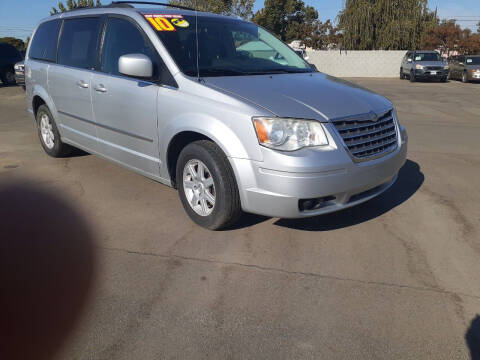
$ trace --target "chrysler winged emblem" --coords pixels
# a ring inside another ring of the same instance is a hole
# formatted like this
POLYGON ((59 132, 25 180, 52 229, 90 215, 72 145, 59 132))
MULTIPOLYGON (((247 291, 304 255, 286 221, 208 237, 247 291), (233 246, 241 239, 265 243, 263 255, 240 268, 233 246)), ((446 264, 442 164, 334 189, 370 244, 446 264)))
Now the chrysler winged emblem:
POLYGON ((377 122, 379 120, 379 116, 375 113, 374 112, 370 112, 370 117, 371 115, 370 120, 373 122, 377 122))

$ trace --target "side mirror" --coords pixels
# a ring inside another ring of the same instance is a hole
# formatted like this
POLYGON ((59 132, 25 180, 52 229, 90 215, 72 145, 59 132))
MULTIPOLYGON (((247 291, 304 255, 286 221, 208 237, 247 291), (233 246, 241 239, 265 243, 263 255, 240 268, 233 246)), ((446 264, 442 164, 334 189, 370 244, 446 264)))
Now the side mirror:
POLYGON ((143 78, 151 78, 153 75, 153 66, 152 62, 149 57, 143 54, 128 54, 120 57, 118 62, 119 72, 122 74, 129 76, 143 78))
POLYGON ((304 60, 308 61, 309 60, 309 56, 304 56, 304 60))
POLYGON ((466 65, 462 62, 459 62, 460 67, 461 66, 462 66, 466 65))
POLYGON ((410 58, 406 61, 408 61, 408 63, 412 63, 413 61, 414 60, 410 58))

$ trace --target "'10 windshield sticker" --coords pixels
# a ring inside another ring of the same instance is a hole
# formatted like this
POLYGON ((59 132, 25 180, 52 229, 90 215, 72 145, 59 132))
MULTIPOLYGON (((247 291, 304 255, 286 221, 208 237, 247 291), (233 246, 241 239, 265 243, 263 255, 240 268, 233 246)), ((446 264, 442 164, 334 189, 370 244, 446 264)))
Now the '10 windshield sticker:
POLYGON ((148 22, 158 31, 176 31, 176 28, 188 28, 190 24, 184 19, 182 15, 160 14, 155 14, 153 15, 144 15, 148 22))

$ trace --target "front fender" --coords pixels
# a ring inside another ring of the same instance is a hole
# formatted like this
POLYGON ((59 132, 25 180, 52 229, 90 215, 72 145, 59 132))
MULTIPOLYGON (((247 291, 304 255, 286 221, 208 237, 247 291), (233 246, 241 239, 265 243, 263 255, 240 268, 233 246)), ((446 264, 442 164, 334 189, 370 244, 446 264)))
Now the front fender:
POLYGON ((177 134, 188 131, 198 133, 209 138, 217 144, 223 151, 227 157, 243 159, 250 159, 254 158, 261 159, 261 155, 260 151, 251 148, 247 149, 244 144, 233 130, 223 122, 209 115, 194 113, 185 113, 172 119, 168 123, 162 130, 160 134, 160 141, 161 147, 160 152, 163 163, 166 163, 167 152, 170 143, 177 134))

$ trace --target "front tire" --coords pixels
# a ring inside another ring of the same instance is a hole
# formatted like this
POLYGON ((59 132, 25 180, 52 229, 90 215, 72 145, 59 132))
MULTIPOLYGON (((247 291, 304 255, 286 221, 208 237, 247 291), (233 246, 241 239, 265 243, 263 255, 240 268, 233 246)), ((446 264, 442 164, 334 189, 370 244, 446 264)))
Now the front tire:
POLYGON ((468 76, 467 72, 463 72, 462 77, 462 81, 463 83, 467 83, 469 82, 468 77, 468 76))
POLYGON ((181 152, 177 161, 176 176, 179 195, 185 210, 191 219, 198 225, 211 230, 218 230, 234 224, 240 217, 242 213, 239 192, 233 171, 227 158, 221 149, 213 142, 206 140, 200 140, 187 145, 181 152))
POLYGON ((12 85, 16 84, 15 77, 15 75, 13 71, 9 69, 8 69, 1 75, 1 79, 4 85, 12 85))
POLYGON ((400 72, 400 77, 399 75, 400 80, 404 80, 405 78, 405 73, 404 75, 403 70, 401 67, 400 72))
POLYGON ((73 148, 66 144, 61 141, 59 132, 52 115, 49 109, 46 105, 42 105, 38 108, 36 118, 39 138, 42 146, 44 150, 49 156, 57 158, 66 156, 71 152, 73 148))
POLYGON ((417 82, 416 81, 416 79, 415 74, 412 70, 410 73, 410 77, 409 79, 411 83, 417 82))

